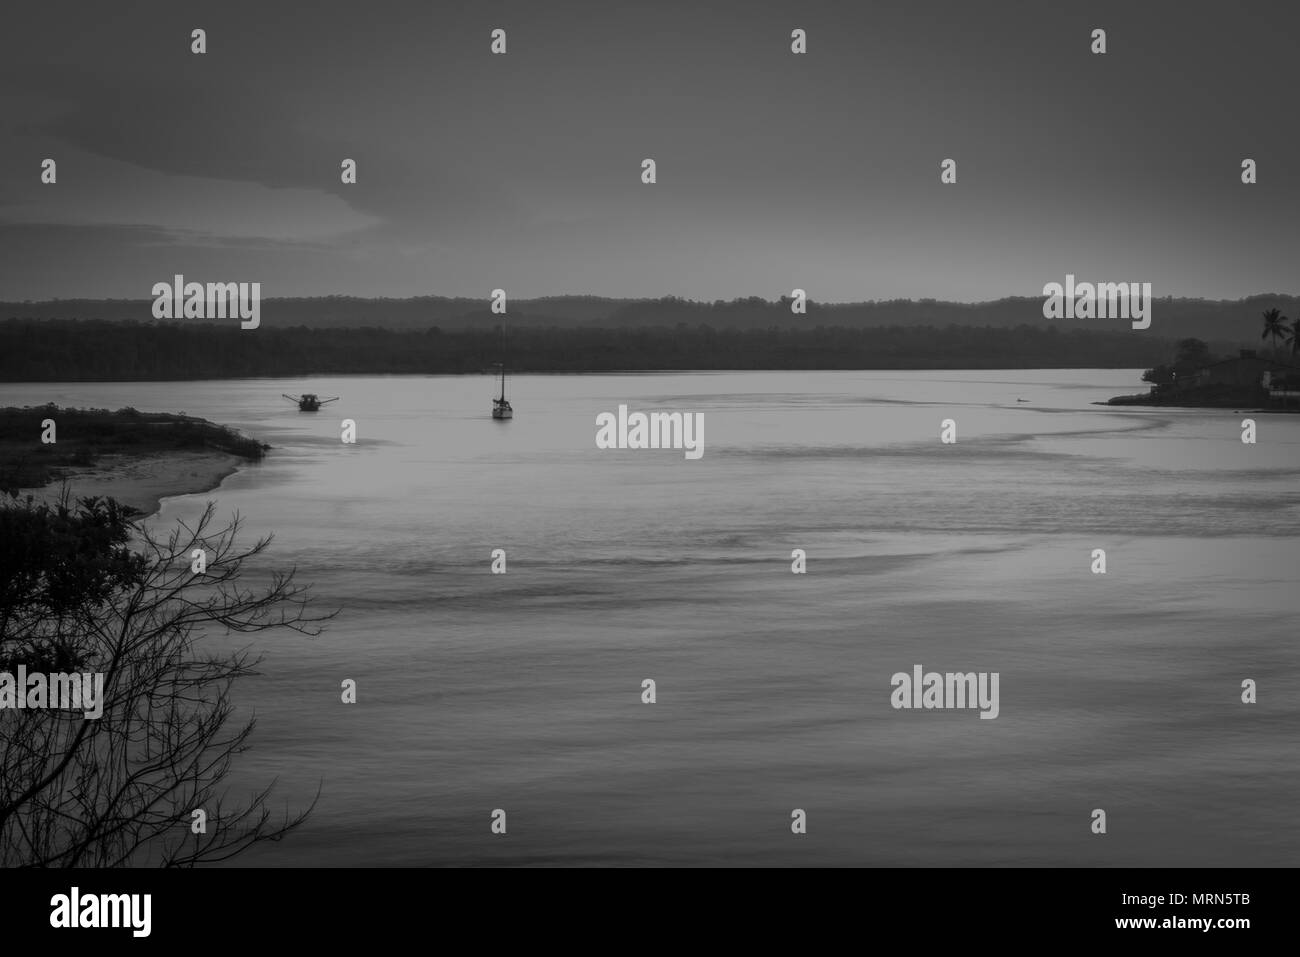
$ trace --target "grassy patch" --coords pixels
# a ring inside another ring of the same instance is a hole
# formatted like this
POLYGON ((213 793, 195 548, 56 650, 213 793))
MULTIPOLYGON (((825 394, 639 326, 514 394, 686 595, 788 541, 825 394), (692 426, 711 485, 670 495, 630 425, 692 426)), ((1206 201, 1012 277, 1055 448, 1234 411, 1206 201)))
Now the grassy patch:
POLYGON ((117 410, 61 408, 51 404, 45 406, 0 408, 0 490, 42 486, 63 477, 68 468, 93 466, 100 456, 111 454, 146 455, 171 451, 213 451, 233 454, 253 461, 260 460, 270 447, 231 429, 194 417, 164 413, 144 413, 129 407, 117 410), (48 418, 55 422, 57 442, 50 444, 42 443, 42 422, 48 418))

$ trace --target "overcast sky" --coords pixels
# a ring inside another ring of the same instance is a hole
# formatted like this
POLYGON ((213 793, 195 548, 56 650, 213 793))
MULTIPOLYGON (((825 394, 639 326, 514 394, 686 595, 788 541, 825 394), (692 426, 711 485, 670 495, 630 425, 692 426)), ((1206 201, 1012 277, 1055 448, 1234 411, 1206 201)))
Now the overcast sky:
POLYGON ((1227 298, 1300 289, 1300 3, 1264 3, 855 2, 462 0, 13 4, 6 9, 0 65, 0 299, 147 297, 158 280, 262 281, 262 295, 482 295, 503 286, 513 298, 563 294, 774 298, 798 286, 820 301, 929 297, 968 300, 1039 294, 1049 280, 1152 281, 1154 294, 1227 298), (490 55, 490 30, 507 29, 508 54, 490 55), (1240 184, 1242 158, 1259 162, 1259 184, 1240 184), (1107 29, 1109 53, 1089 53, 1092 28, 1107 29), (958 160, 958 184, 940 184, 940 161, 958 160), (190 54, 192 28, 207 29, 208 53, 190 54), (807 30, 808 54, 790 53, 790 30, 807 30), (43 158, 57 159, 57 185, 39 183, 43 158), (344 157, 358 160, 358 184, 339 182, 344 157), (658 161, 658 184, 640 183, 644 157, 658 161))

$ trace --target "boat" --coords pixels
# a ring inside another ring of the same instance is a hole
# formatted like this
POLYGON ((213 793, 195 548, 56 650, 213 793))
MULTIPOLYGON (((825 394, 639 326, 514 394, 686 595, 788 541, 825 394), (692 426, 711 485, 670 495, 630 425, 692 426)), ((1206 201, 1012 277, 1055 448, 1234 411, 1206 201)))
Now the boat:
POLYGON ((281 394, 286 398, 298 404, 299 410, 305 412, 314 412, 319 410, 321 406, 330 402, 338 401, 338 397, 333 397, 325 399, 320 399, 317 394, 311 393, 305 393, 300 396, 296 396, 285 394, 281 394))
MULTIPOLYGON (((506 370, 503 362, 495 365, 500 369, 501 383, 500 396, 493 398, 492 419, 497 420, 508 420, 513 418, 513 410, 505 395, 505 386, 506 370)), ((505 357, 505 326, 503 321, 501 329, 502 333, 502 356, 505 357)))
POLYGON ((500 396, 493 398, 492 418, 498 420, 504 420, 513 418, 513 411, 511 406, 505 395, 505 368, 503 364, 497 364, 500 369, 501 381, 501 389, 500 396))

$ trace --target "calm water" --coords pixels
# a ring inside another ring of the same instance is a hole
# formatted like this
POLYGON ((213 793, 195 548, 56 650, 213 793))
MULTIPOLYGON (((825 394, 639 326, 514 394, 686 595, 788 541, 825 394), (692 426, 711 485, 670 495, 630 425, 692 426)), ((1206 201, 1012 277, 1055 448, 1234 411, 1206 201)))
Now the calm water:
POLYGON ((490 421, 490 378, 390 377, 147 384, 2 385, 0 400, 183 411, 242 428, 276 447, 265 463, 235 473, 215 494, 168 499, 154 525, 195 516, 208 496, 243 516, 250 532, 275 532, 271 561, 298 569, 341 614, 321 638, 263 637, 264 673, 238 688, 260 726, 231 783, 237 795, 278 776, 280 797, 302 804, 322 786, 320 806, 304 831, 239 860, 250 864, 431 865, 468 863, 1294 865, 1300 858, 1297 813, 1300 657, 1294 629, 1300 594, 1300 417, 1259 415, 1260 444, 1244 446, 1232 411, 1102 410, 1089 403, 1142 388, 1135 372, 793 373, 521 377, 511 381, 514 422, 490 421), (999 671, 1002 715, 991 722, 970 711, 893 711, 889 676, 918 663, 938 671, 999 671), (594 417, 619 406, 705 413, 705 455, 696 462, 675 451, 597 451, 594 417), (344 398, 318 415, 302 415, 279 395, 305 389, 344 398), (790 810, 808 810, 808 835, 790 834, 790 810), (941 419, 958 421, 958 445, 938 442, 941 419), (507 550, 508 575, 489 574, 491 549, 507 550), (1089 813, 1106 808, 1110 833, 1092 836, 1089 813), (1109 574, 1090 574, 1090 551, 1107 549, 1109 574), (1258 681, 1260 704, 1239 703, 1244 677, 1258 681), (358 444, 339 443, 342 417, 357 420, 358 444), (489 834, 493 808, 508 811, 507 836, 489 834), (807 550, 808 575, 790 574, 791 549, 807 550), (339 703, 342 679, 358 681, 358 704, 339 703), (645 677, 657 680, 658 703, 639 702, 645 677))

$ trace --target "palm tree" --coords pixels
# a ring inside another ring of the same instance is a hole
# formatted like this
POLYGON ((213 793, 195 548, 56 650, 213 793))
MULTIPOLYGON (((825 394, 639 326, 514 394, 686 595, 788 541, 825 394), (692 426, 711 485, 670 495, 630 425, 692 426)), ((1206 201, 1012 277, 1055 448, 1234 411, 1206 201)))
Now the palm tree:
POLYGON ((1264 328, 1261 339, 1272 339, 1274 356, 1276 359, 1277 341, 1286 338, 1288 332, 1287 317, 1283 316, 1278 308, 1274 307, 1263 312, 1264 328))

